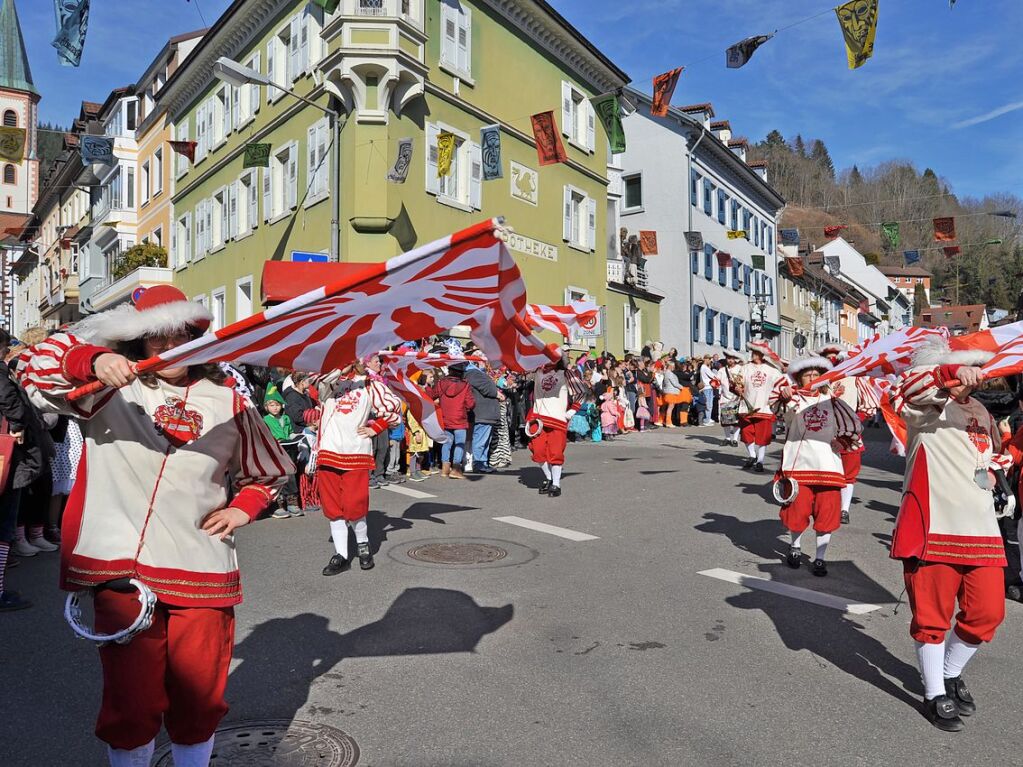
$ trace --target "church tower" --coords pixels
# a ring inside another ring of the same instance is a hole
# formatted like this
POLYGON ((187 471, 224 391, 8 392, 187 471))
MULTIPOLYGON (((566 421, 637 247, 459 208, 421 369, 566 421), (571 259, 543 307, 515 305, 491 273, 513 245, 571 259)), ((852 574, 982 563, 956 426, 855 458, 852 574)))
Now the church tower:
POLYGON ((0 125, 27 129, 24 159, 19 164, 0 159, 0 213, 30 213, 39 193, 39 164, 37 148, 37 130, 39 93, 33 83, 29 62, 14 0, 0 0, 0 125))

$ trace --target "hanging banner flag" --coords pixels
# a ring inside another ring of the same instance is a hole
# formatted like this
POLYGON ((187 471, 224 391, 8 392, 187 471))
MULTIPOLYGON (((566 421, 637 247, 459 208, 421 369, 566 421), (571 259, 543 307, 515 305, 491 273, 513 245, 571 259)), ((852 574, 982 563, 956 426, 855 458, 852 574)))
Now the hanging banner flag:
POLYGON ((786 257, 785 261, 789 272, 792 277, 800 277, 804 275, 805 269, 802 259, 797 257, 786 257))
POLYGON ((57 33, 51 44, 57 49, 59 62, 63 66, 79 66, 84 46, 88 20, 90 0, 54 0, 54 4, 57 23, 57 33))
POLYGON ((841 268, 841 260, 839 256, 833 256, 825 255, 824 260, 824 264, 832 274, 836 274, 840 272, 841 268))
POLYGON ((443 131, 438 135, 437 142, 437 172, 438 178, 448 176, 451 171, 452 162, 456 146, 456 137, 450 132, 443 131))
POLYGON ((849 227, 846 225, 835 225, 833 226, 828 226, 824 227, 824 233, 825 237, 830 238, 835 238, 839 236, 840 232, 849 227))
POLYGON ((244 146, 243 168, 255 168, 259 167, 268 168, 271 150, 271 143, 251 143, 244 146))
POLYGON ((849 70, 859 68, 872 56, 878 18, 878 0, 853 0, 834 8, 845 40, 849 70))
POLYGON ((618 94, 613 92, 591 98, 590 101, 606 132, 612 154, 619 154, 624 152, 626 148, 626 143, 621 114, 621 102, 618 94))
POLYGON ((500 125, 483 126, 480 133, 481 137, 482 177, 484 181, 494 180, 503 178, 501 150, 500 125))
POLYGON ((918 262, 921 260, 920 250, 908 250, 903 252, 903 256, 906 264, 908 266, 918 262))
POLYGON ((952 217, 933 218, 934 236, 934 241, 953 241, 957 239, 956 234, 955 219, 952 217))
POLYGON ((811 265, 824 265, 824 253, 821 251, 815 251, 810 253, 808 257, 808 263, 811 265))
POLYGON ((747 237, 747 232, 744 230, 728 230, 727 235, 728 239, 739 239, 747 237))
POLYGON ((657 235, 656 231, 644 230, 639 230, 639 236, 641 253, 645 256, 650 256, 657 255, 658 251, 657 244, 657 235))
POLYGON ((798 228, 779 229, 780 244, 785 245, 794 245, 798 246, 800 243, 800 237, 798 228))
POLYGON ((80 150, 83 166, 95 163, 110 165, 114 164, 113 148, 114 144, 113 138, 83 134, 80 138, 80 150))
POLYGON ((863 314, 869 314, 870 312, 869 301, 865 299, 860 302, 859 307, 859 312, 863 314))
POLYGON ((733 260, 731 254, 717 250, 715 254, 716 256, 718 265, 720 269, 730 268, 733 264, 733 260))
POLYGON ((766 257, 762 255, 752 255, 751 260, 753 269, 763 271, 766 267, 766 257))
POLYGON ((898 247, 900 242, 900 228, 898 222, 886 222, 881 224, 881 228, 882 234, 887 241, 890 247, 894 249, 898 247))
POLYGON ((726 66, 729 68, 740 68, 748 62, 757 48, 774 37, 774 33, 765 35, 760 35, 749 37, 729 47, 726 52, 726 66))
POLYGON ((387 181, 392 183, 403 184, 406 180, 410 166, 413 153, 413 138, 407 137, 398 140, 398 153, 394 164, 387 174, 387 181))
POLYGON ((685 231, 685 237, 689 251, 702 251, 704 247, 704 241, 701 232, 695 231, 685 231))
POLYGON ((537 145, 538 159, 541 166, 567 162, 567 154, 563 145, 553 111, 548 111, 541 113, 535 114, 530 118, 534 137, 537 145))
POLYGON ((170 141, 169 143, 171 148, 175 153, 183 155, 187 157, 189 161, 194 163, 194 156, 197 143, 196 141, 189 141, 183 140, 181 141, 170 141))
POLYGON ((683 67, 680 67, 653 77, 653 96, 650 115, 662 117, 667 115, 671 99, 683 67))
POLYGON ((949 258, 957 256, 961 254, 961 248, 958 246, 947 246, 943 248, 944 255, 949 258))
POLYGON ((19 163, 23 160, 27 134, 25 128, 7 127, 0 127, 0 158, 9 162, 19 163))
POLYGON ((338 7, 340 3, 340 0, 312 0, 313 4, 319 6, 327 13, 333 13, 338 7))

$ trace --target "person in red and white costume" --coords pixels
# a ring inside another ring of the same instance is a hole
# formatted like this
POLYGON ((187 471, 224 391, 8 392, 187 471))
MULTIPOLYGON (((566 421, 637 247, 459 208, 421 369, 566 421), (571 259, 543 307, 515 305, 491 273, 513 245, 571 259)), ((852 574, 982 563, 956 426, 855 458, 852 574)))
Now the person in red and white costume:
POLYGON ((737 419, 737 409, 739 405, 739 397, 733 390, 733 382, 739 378, 739 372, 744 361, 741 355, 736 352, 725 349, 724 354, 724 364, 714 373, 717 383, 716 388, 719 395, 719 422, 723 428, 726 444, 734 447, 738 446, 740 430, 737 419))
POLYGON ((224 696, 233 644, 234 606, 242 600, 234 531, 260 516, 295 469, 254 408, 232 389, 222 385, 223 375, 216 366, 168 368, 150 375, 137 376, 134 363, 198 337, 210 326, 210 313, 169 285, 150 288, 134 303, 88 317, 68 333, 58 333, 24 352, 21 381, 40 410, 79 417, 86 446, 64 517, 60 586, 67 591, 94 589, 96 631, 106 635, 128 627, 139 613, 139 602, 127 579, 141 580, 157 597, 152 626, 125 644, 109 644, 99 649, 103 673, 103 697, 95 734, 106 743, 113 767, 148 765, 161 724, 168 730, 176 767, 208 765, 216 728, 228 709, 224 696), (110 388, 74 401, 67 397, 75 388, 97 379, 110 388))
POLYGON ((534 402, 527 416, 527 423, 539 424, 540 431, 531 440, 529 444, 533 462, 540 465, 545 478, 538 492, 553 498, 561 496, 561 479, 567 441, 567 424, 577 409, 572 405, 564 356, 556 363, 551 363, 537 370, 533 375, 534 402))
POLYGON ((761 474, 764 470, 763 463, 767 446, 772 442, 775 415, 770 406, 770 397, 775 384, 784 376, 771 349, 761 342, 753 342, 749 344, 750 361, 740 366, 738 373, 739 382, 732 389, 740 399, 738 420, 741 438, 748 452, 748 457, 742 469, 752 469, 761 474))
POLYGON ((772 406, 783 413, 787 429, 781 467, 775 481, 792 480, 798 487, 795 498, 781 507, 780 518, 790 533, 791 541, 787 562, 790 567, 797 568, 801 566, 801 539, 812 518, 816 539, 816 555, 811 566, 814 576, 827 576, 825 557, 832 533, 840 526, 840 492, 846 481, 840 452, 860 441, 861 424, 854 411, 826 386, 814 391, 811 386, 820 375, 831 368, 830 362, 824 357, 811 357, 797 360, 788 365, 788 378, 779 380, 772 395, 772 406))
MULTIPOLYGON (((853 377, 847 376, 834 383, 833 390, 857 415, 862 423, 876 413, 880 403, 872 382, 866 377, 853 377)), ((841 489, 841 524, 850 524, 850 512, 855 484, 862 466, 862 455, 866 446, 860 439, 856 445, 843 448, 841 454, 847 484, 841 489)), ((818 355, 829 359, 832 364, 837 365, 842 359, 844 353, 840 346, 827 346, 818 351, 818 355)))
POLYGON ((367 570, 375 566, 369 544, 367 517, 369 509, 370 474, 375 469, 374 442, 376 436, 399 424, 401 417, 401 402, 379 377, 370 377, 364 364, 357 361, 344 370, 339 380, 333 384, 330 395, 323 403, 318 432, 317 465, 317 480, 322 509, 330 524, 335 553, 321 572, 325 576, 334 576, 350 568, 349 525, 354 532, 361 569, 367 570))
POLYGON ((901 560, 912 614, 910 633, 914 640, 925 688, 925 713, 934 726, 946 731, 962 730, 961 716, 973 714, 977 706, 961 677, 964 667, 982 643, 991 641, 1004 616, 1004 549, 994 506, 992 468, 1007 468, 1012 459, 1003 453, 998 425, 981 403, 969 396, 983 380, 979 366, 993 355, 980 351, 950 352, 946 341, 940 339, 923 346, 914 357, 914 367, 904 373, 893 393, 893 408, 907 425, 907 458, 902 502, 895 524, 890 557, 901 560), (949 635, 957 599, 960 607, 949 635))

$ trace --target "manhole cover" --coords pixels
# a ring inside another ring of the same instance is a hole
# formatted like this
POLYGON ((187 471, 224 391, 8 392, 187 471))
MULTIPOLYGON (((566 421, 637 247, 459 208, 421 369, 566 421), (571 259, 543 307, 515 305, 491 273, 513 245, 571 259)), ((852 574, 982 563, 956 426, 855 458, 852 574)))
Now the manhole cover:
MULTIPOLYGON (((210 763, 211 767, 305 767, 310 764, 319 767, 351 767, 357 764, 360 754, 356 742, 346 733, 333 727, 300 721, 282 720, 248 720, 224 726, 217 730, 214 749, 210 763)), ((173 763, 170 743, 157 750, 155 767, 171 767, 173 763)))
POLYGON ((465 565, 474 565, 494 562, 505 558, 508 552, 499 546, 483 543, 425 543, 408 549, 408 556, 416 560, 436 564, 465 565))
POLYGON ((468 538, 435 538, 394 544, 387 551, 387 556, 400 563, 424 567, 462 569, 492 568, 519 565, 532 561, 539 554, 536 550, 513 542, 494 539, 468 538))

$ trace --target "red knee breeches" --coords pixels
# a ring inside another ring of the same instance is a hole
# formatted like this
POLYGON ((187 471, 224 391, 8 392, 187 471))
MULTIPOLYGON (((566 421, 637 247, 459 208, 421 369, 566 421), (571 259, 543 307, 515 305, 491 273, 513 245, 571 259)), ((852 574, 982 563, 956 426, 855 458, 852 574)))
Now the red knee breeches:
POLYGON ((773 426, 775 420, 773 416, 752 418, 748 415, 739 415, 738 419, 741 441, 745 444, 752 444, 765 447, 771 444, 773 437, 773 426))
POLYGON ((813 517, 815 532, 823 534, 832 532, 840 527, 841 509, 840 489, 835 487, 827 487, 801 484, 796 498, 789 504, 782 506, 780 513, 781 520, 787 529, 798 534, 804 531, 813 517))
POLYGON ((855 483, 861 470, 862 452, 856 451, 854 452, 845 452, 841 454, 842 465, 846 483, 851 484, 855 483))
POLYGON ((563 465, 567 439, 567 431, 552 429, 548 427, 544 427, 540 434, 533 438, 529 444, 533 462, 540 464, 547 463, 551 465, 563 465))
POLYGON ((341 470, 323 466, 317 469, 317 487, 324 515, 329 520, 357 521, 367 516, 369 508, 369 483, 370 473, 369 469, 341 470))
POLYGON ((904 562, 904 577, 912 613, 911 636, 919 642, 936 644, 943 642, 950 627, 957 599, 960 611, 955 615, 955 630, 961 639, 972 644, 990 641, 1004 618, 1005 606, 1003 568, 992 566, 965 566, 912 560, 904 562))
MULTIPOLYGON (((174 607, 161 602, 156 605, 152 627, 124 645, 108 645, 99 649, 103 676, 102 704, 96 727, 96 736, 114 748, 132 750, 155 739, 163 723, 173 743, 187 745, 205 742, 211 737, 229 708, 224 698, 234 639, 234 608, 174 607)), ((95 597, 95 626, 100 633, 111 633, 129 626, 139 613, 139 603, 134 592, 125 594, 103 589, 95 597)))

